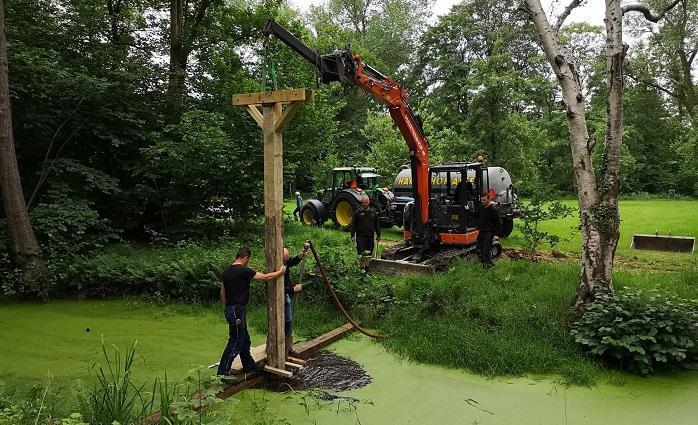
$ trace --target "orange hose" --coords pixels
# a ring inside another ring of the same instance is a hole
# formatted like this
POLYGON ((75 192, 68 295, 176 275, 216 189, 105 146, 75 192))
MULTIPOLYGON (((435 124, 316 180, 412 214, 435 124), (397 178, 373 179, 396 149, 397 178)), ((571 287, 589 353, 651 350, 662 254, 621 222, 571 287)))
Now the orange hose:
POLYGON ((316 251, 314 246, 309 239, 307 242, 316 261, 321 275, 324 281, 325 287, 332 298, 335 304, 348 322, 357 330, 363 334, 372 338, 385 338, 391 335, 387 334, 376 334, 363 329, 348 313, 341 303, 328 279, 324 268, 316 251))

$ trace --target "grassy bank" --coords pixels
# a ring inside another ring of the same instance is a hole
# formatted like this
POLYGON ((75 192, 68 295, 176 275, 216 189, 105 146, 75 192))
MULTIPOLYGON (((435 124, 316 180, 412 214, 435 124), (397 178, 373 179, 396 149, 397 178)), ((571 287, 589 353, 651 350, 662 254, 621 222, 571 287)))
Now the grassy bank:
MULTIPOLYGON (((403 280, 384 276, 396 290, 396 298, 407 302, 387 316, 382 326, 384 330, 392 333, 392 337, 382 342, 390 351, 421 362, 468 369, 488 376, 555 373, 564 376, 566 381, 577 384, 590 384, 599 370, 597 363, 591 362, 578 352, 564 328, 564 323, 571 297, 576 287, 579 269, 575 263, 534 263, 523 261, 500 261, 494 269, 485 271, 477 264, 462 262, 448 272, 431 278, 413 277, 403 280)), ((646 291, 657 290, 665 294, 688 299, 698 299, 698 288, 694 284, 698 279, 698 273, 694 271, 645 273, 647 272, 618 271, 613 280, 620 293, 629 289, 646 291)))

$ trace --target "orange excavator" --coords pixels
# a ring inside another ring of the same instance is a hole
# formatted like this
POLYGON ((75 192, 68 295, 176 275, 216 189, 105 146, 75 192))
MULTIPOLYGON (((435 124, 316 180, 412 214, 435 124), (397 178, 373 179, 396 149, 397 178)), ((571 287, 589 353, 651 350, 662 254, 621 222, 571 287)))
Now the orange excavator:
MULTIPOLYGON (((362 61, 360 55, 353 55, 349 47, 323 55, 307 46, 274 20, 270 18, 263 31, 267 37, 273 35, 302 57, 315 66, 318 85, 337 81, 357 87, 385 105, 408 145, 412 178, 413 203, 406 204, 404 214, 404 243, 384 250, 383 260, 372 260, 371 268, 398 273, 402 270, 411 271, 427 271, 452 258, 473 253, 478 232, 475 226, 479 206, 479 194, 490 192, 488 167, 481 161, 469 163, 462 162, 439 165, 438 169, 431 169, 429 163, 429 144, 424 132, 421 119, 409 106, 407 92, 398 81, 381 73, 362 61), (446 191, 431 192, 432 174, 447 178, 446 191)), ((496 240, 493 246, 493 257, 501 255, 501 246, 496 240)))

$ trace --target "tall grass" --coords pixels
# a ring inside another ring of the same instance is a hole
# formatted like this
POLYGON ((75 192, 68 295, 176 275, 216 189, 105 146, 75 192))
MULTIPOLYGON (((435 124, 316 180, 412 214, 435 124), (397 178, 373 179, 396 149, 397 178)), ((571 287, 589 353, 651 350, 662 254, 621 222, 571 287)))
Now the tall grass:
MULTIPOLYGON (((461 262, 447 273, 431 277, 416 276, 403 280, 385 276, 375 278, 390 282, 395 288, 395 307, 375 324, 393 336, 381 341, 391 352, 421 362, 468 369, 488 376, 530 374, 560 374, 567 383, 587 385, 593 382, 600 368, 576 348, 564 325, 571 298, 575 291, 579 268, 575 263, 535 263, 524 261, 500 261, 494 269, 485 271, 477 263, 461 262)), ((698 288, 691 284, 698 277, 696 272, 672 273, 640 273, 620 272, 615 275, 617 291, 654 289, 687 299, 698 299, 698 288)))
POLYGON ((106 345, 102 339, 102 352, 105 362, 105 366, 99 363, 93 364, 93 370, 96 380, 93 390, 84 395, 83 399, 89 414, 90 422, 94 424, 109 425, 116 421, 122 424, 129 424, 149 413, 154 403, 155 385, 150 393, 145 390, 145 383, 138 385, 132 381, 132 370, 136 357, 136 340, 128 347, 123 356, 118 346, 113 345, 113 355, 108 354, 106 345))

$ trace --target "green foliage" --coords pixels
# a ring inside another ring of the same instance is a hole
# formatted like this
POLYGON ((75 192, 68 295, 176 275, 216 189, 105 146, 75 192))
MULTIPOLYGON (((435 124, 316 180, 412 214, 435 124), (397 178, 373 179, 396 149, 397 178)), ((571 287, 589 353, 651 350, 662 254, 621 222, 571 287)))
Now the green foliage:
POLYGON ((42 385, 31 385, 24 388, 20 387, 12 388, 2 381, 0 381, 0 425, 34 425, 38 423, 45 423, 50 422, 56 416, 57 406, 56 388, 50 375, 42 385))
POLYGON ((408 162, 406 159, 407 146, 399 131, 395 126, 390 115, 370 113, 367 118, 367 122, 362 132, 366 138, 372 142, 369 154, 365 163, 366 165, 376 167, 383 176, 386 177, 385 181, 392 185, 392 180, 398 169, 402 165, 408 162))
POLYGON ((221 405, 226 404, 237 403, 232 397, 225 400, 215 397, 220 390, 220 378, 211 375, 208 368, 201 366, 196 369, 192 369, 182 385, 183 390, 179 397, 175 396, 167 411, 172 413, 168 416, 162 416, 161 422, 170 425, 223 425, 229 423, 230 418, 226 411, 221 405))
POLYGON ((217 208, 229 211, 227 215, 237 218, 249 218, 259 214, 262 208, 261 197, 261 183, 257 177, 250 173, 251 163, 243 164, 252 158, 246 158, 243 146, 231 143, 224 129, 224 117, 220 114, 197 110, 184 113, 181 123, 168 129, 177 137, 164 137, 158 140, 151 146, 141 151, 148 164, 148 175, 164 180, 156 185, 157 196, 164 198, 167 202, 160 202, 161 213, 172 223, 179 223, 214 204, 213 197, 217 208), (235 162, 230 158, 239 158, 235 162))
POLYGON ((30 212, 32 222, 44 249, 50 254, 68 258, 100 248, 110 243, 117 242, 120 238, 118 230, 112 227, 107 219, 101 218, 90 202, 83 199, 62 198, 51 202, 40 204, 30 212))
POLYGON ((541 244, 546 243, 552 248, 556 246, 560 240, 560 236, 544 230, 540 225, 546 221, 560 219, 571 216, 574 210, 559 200, 550 200, 550 196, 545 196, 545 191, 540 187, 534 190, 534 195, 527 201, 521 201, 520 206, 522 211, 522 215, 519 219, 516 225, 523 237, 523 245, 530 255, 536 255, 541 244))
POLYGON ((628 291, 619 295, 599 294, 593 302, 587 306, 583 315, 572 327, 570 334, 583 350, 619 366, 644 375, 654 372, 658 368, 678 365, 697 354, 695 348, 698 341, 698 308, 695 300, 676 299, 656 292, 645 298, 638 292, 628 291))
MULTIPOLYGON (((72 413, 69 418, 65 418, 61 420, 61 425, 90 425, 85 422, 84 421, 81 414, 79 413, 72 413)), ((113 425, 115 424, 111 424, 109 425, 113 425)))
POLYGON ((546 131, 545 124, 550 108, 546 95, 552 92, 552 86, 546 77, 547 69, 537 46, 534 32, 519 10, 517 1, 496 2, 478 1, 466 2, 456 5, 433 26, 427 29, 420 41, 417 63, 413 70, 409 85, 410 92, 419 99, 419 110, 425 118, 425 127, 432 138, 433 156, 439 160, 469 160, 482 153, 493 165, 507 167, 519 189, 529 182, 535 182, 540 168, 546 170, 535 162, 542 147, 551 139, 559 137, 564 141, 568 135, 546 131))
POLYGON ((68 268, 66 280, 79 290, 94 295, 146 294, 160 298, 177 298, 195 300, 216 300, 218 292, 218 277, 223 268, 234 254, 234 245, 217 245, 211 249, 205 245, 191 244, 182 244, 171 250, 151 250, 141 249, 138 256, 131 255, 129 247, 114 248, 102 254, 79 260, 68 268))
POLYGON ((155 392, 147 392, 144 384, 138 385, 132 381, 132 371, 136 357, 136 350, 137 342, 135 341, 128 347, 123 355, 117 346, 113 346, 113 353, 111 357, 103 340, 102 341, 102 353, 104 357, 105 366, 99 363, 93 364, 92 371, 96 379, 95 385, 89 392, 82 394, 84 406, 89 413, 90 422, 97 425, 110 425, 114 422, 125 424, 129 424, 148 414, 153 405, 155 392))

